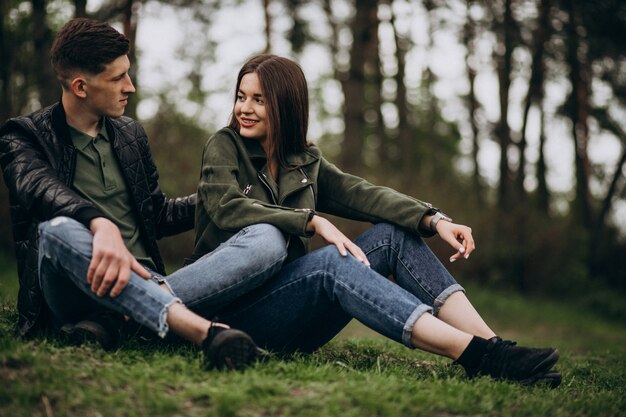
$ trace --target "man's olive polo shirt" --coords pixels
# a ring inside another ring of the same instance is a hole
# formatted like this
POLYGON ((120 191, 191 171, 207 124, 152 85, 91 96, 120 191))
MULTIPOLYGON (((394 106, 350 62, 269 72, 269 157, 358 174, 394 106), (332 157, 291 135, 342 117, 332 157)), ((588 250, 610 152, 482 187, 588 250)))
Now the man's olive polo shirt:
POLYGON ((73 185, 74 189, 94 204, 111 220, 119 227, 121 234, 128 249, 140 263, 156 271, 156 267, 146 251, 141 239, 131 199, 118 162, 114 156, 112 146, 105 127, 101 120, 99 132, 95 138, 70 126, 70 135, 73 143, 77 150, 77 154, 73 185))

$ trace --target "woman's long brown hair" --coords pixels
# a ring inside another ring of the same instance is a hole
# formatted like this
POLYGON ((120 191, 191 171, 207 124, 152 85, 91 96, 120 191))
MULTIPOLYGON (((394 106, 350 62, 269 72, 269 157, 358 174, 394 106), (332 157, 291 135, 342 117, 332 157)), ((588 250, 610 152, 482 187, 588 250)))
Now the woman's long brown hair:
MULTIPOLYGON (((244 64, 239 73, 235 91, 235 100, 236 100, 242 78, 249 73, 257 73, 265 102, 268 127, 267 138, 269 146, 268 160, 274 160, 281 166, 288 169, 294 167, 289 167, 286 159, 288 155, 300 153, 308 147, 307 136, 309 108, 307 83, 303 71, 297 63, 289 59, 269 54, 261 54, 251 58, 244 64)), ((239 133, 240 127, 234 112, 228 126, 239 133)))

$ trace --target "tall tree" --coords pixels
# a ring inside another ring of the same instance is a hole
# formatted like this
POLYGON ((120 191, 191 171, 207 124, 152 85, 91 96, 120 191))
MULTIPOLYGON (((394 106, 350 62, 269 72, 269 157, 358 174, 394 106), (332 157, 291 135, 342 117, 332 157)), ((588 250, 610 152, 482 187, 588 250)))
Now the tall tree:
POLYGON ((11 99, 11 75, 10 70, 12 66, 14 49, 11 46, 10 36, 11 32, 8 28, 7 18, 8 12, 8 1, 0 1, 0 89, 0 124, 7 119, 13 114, 11 99))
POLYGON ((533 39, 531 72, 528 83, 528 87, 524 105, 521 137, 519 143, 519 166, 516 178, 516 183, 517 195, 522 198, 525 194, 524 184, 526 177, 525 173, 526 163, 526 156, 528 125, 530 110, 533 105, 537 107, 541 110, 541 104, 543 99, 545 66, 544 57, 545 45, 549 37, 548 31, 550 26, 549 17, 550 5, 548 0, 540 0, 539 9, 539 13, 533 39))
POLYGON ((575 177, 575 189, 574 212, 576 220, 587 231, 591 231, 592 223, 592 212, 591 197, 589 189, 589 182, 591 166, 588 154, 590 102, 590 78, 589 64, 585 52, 586 48, 581 21, 580 11, 576 0, 565 0, 565 7, 569 17, 567 27, 568 42, 567 61, 570 69, 569 78, 572 89, 569 96, 568 109, 569 117, 572 122, 572 135, 574 143, 575 177))
POLYGON ((397 66, 397 70, 394 78, 396 85, 395 105, 398 113, 398 129, 397 138, 399 151, 400 161, 401 176, 405 181, 409 181, 412 162, 412 132, 409 114, 410 114, 410 107, 405 80, 406 68, 406 56, 410 46, 410 40, 405 36, 400 33, 397 23, 398 17, 394 11, 391 22, 394 30, 394 36, 397 66))
POLYGON ((272 30, 272 17, 270 11, 270 0, 263 0, 263 10, 265 25, 265 37, 266 43, 265 48, 265 52, 268 53, 272 50, 271 34, 272 30))
POLYGON ((352 43, 350 51, 350 66, 347 77, 341 80, 344 98, 344 119, 345 123, 344 140, 340 157, 341 167, 349 172, 358 173, 362 170, 362 163, 363 140, 366 134, 366 128, 363 113, 366 101, 365 87, 366 81, 365 73, 366 55, 366 49, 372 47, 372 41, 370 27, 377 24, 377 0, 357 0, 355 6, 356 13, 351 23, 352 43))
POLYGON ((474 22, 470 12, 473 0, 466 0, 466 18, 463 30, 463 43, 466 48, 466 71, 468 79, 469 89, 466 99, 466 103, 468 110, 472 145, 471 156, 473 165, 472 180, 475 195, 479 203, 483 203, 483 186, 480 174, 478 158, 479 152, 479 128, 477 119, 480 105, 477 99, 475 91, 475 86, 477 59, 475 52, 476 22, 474 22))
POLYGON ((34 52, 34 60, 36 65, 35 78, 39 95, 39 101, 42 106, 50 105, 59 99, 60 95, 59 87, 50 64, 50 52, 53 37, 47 21, 46 0, 32 0, 32 24, 34 52))
POLYGON ((503 17, 498 18, 497 29, 497 73, 499 85, 499 96, 500 118, 498 124, 497 131, 500 148, 500 176, 498 190, 498 202, 501 209, 506 209, 510 203, 510 184, 511 170, 508 157, 509 148, 512 142, 511 137, 511 131, 508 120, 509 108, 509 93, 511 81, 510 79, 512 66, 512 55, 514 47, 513 40, 515 24, 512 13, 512 0, 504 0, 503 10, 502 13, 503 17))

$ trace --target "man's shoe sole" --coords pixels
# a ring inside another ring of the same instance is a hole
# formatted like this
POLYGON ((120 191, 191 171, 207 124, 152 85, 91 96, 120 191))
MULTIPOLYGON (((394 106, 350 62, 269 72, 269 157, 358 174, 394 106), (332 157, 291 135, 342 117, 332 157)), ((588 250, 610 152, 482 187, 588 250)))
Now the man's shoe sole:
POLYGON ((77 344, 91 343, 95 343, 101 346, 105 350, 109 351, 114 350, 117 346, 117 344, 102 325, 90 320, 84 320, 74 324, 67 324, 61 327, 60 331, 69 337, 71 341, 77 344))
POLYGON ((262 350, 258 348, 250 336, 243 332, 233 329, 228 329, 217 334, 211 342, 207 358, 205 358, 207 368, 214 368, 220 370, 242 370, 263 357, 262 350))

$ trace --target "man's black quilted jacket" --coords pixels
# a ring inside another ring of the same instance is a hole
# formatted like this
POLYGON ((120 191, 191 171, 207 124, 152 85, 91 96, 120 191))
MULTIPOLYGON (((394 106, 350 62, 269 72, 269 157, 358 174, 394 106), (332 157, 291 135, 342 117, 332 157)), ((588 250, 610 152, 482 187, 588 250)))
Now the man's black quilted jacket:
MULTIPOLYGON (((10 119, 0 127, 0 162, 5 182, 9 190, 9 199, 20 286, 18 296, 18 334, 25 335, 47 312, 38 280, 38 224, 57 216, 69 216, 88 226, 90 220, 103 214, 89 201, 83 198, 71 188, 75 167, 76 153, 71 141, 63 107, 58 103, 27 116, 10 119)), ((107 131, 131 196, 144 244, 160 273, 164 273, 164 265, 156 243, 156 239, 191 229, 193 225, 196 198, 195 194, 183 198, 167 199, 159 188, 157 171, 148 146, 146 134, 140 124, 128 117, 114 118, 105 118, 107 131)))

